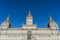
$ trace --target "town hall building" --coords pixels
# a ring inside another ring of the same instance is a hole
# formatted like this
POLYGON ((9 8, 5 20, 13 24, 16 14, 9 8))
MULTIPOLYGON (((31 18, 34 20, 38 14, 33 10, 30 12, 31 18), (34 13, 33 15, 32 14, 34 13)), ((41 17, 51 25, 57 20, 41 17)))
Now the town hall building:
POLYGON ((49 17, 49 21, 47 27, 48 28, 37 28, 37 25, 35 24, 33 24, 33 16, 32 16, 30 11, 29 11, 27 16, 26 19, 26 24, 22 24, 22 28, 11 28, 11 23, 9 19, 10 19, 9 15, 6 20, 3 21, 0 27, 0 40, 60 40, 60 34, 58 26, 54 20, 53 20, 51 16, 49 17))

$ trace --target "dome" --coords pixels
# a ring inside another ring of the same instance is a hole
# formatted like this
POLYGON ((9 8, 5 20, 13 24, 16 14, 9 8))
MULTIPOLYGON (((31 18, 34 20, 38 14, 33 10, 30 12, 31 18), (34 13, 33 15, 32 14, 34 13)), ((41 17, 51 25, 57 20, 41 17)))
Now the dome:
POLYGON ((52 28, 55 29, 53 28, 58 29, 58 26, 55 21, 53 21, 51 16, 49 17, 50 19, 48 24, 48 28, 52 28))

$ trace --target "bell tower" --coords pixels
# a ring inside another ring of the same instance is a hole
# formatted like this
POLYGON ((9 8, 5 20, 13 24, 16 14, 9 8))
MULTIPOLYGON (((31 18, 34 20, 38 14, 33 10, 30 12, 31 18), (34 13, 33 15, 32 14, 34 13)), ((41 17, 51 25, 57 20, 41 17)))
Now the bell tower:
POLYGON ((28 25, 32 25, 33 23, 33 18, 29 9, 28 16, 26 18, 26 24, 28 25))
POLYGON ((35 23, 34 25, 33 22, 33 18, 31 14, 30 9, 26 18, 26 24, 22 24, 22 29, 29 29, 27 30, 36 29, 37 28, 35 23))

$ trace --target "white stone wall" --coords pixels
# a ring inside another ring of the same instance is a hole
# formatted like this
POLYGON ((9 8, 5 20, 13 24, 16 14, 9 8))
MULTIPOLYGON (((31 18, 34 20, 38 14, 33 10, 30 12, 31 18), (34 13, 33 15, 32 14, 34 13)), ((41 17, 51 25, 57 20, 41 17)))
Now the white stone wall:
POLYGON ((0 30, 0 40, 29 40, 27 39, 28 35, 28 31, 31 31, 31 40, 60 40, 60 34, 58 33, 57 35, 53 34, 52 33, 50 29, 41 29, 29 30, 25 29, 27 30, 19 29, 10 29, 8 30, 0 30))

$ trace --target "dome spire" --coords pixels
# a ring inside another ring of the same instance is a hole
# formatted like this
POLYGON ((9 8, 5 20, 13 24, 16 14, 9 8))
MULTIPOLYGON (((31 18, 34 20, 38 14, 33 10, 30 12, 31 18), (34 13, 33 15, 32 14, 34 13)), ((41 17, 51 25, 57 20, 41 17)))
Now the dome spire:
POLYGON ((10 23, 10 17, 9 14, 6 20, 6 22, 10 23))
POLYGON ((49 19, 52 20, 52 18, 53 17, 49 16, 49 19))
POLYGON ((31 13, 29 9, 28 16, 31 16, 31 13))
POLYGON ((10 16, 8 14, 7 20, 10 20, 10 16))

